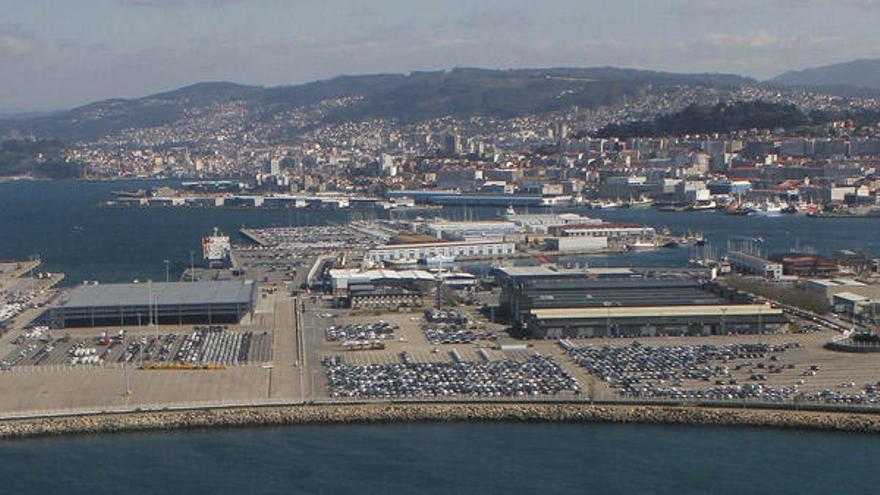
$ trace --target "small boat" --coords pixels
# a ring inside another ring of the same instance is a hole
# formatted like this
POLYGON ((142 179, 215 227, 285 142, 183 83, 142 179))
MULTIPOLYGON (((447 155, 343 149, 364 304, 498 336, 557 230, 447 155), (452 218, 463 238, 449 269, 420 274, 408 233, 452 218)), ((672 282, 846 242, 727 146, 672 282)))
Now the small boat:
POLYGON ((713 210, 717 209, 717 203, 713 200, 701 200, 694 203, 688 207, 688 210, 693 211, 706 211, 713 210))
POLYGON ((770 203, 768 202, 758 208, 756 211, 757 214, 762 216, 773 217, 781 216, 783 208, 782 206, 776 203, 770 203))
POLYGON ((653 204, 653 199, 645 197, 641 197, 638 199, 630 202, 629 205, 630 208, 650 208, 653 204))
POLYGON ((648 250, 654 249, 658 246, 652 242, 639 241, 626 245, 627 250, 633 251, 648 250))

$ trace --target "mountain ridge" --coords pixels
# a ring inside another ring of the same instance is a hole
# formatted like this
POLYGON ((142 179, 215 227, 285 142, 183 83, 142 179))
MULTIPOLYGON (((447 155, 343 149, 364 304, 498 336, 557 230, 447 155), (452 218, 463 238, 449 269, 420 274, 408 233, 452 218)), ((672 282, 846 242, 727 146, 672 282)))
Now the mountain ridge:
POLYGON ((508 117, 559 110, 573 106, 591 107, 613 103, 638 94, 652 86, 694 84, 730 87, 757 83, 754 79, 736 75, 708 73, 690 74, 611 67, 580 68, 565 67, 518 69, 490 69, 463 67, 446 70, 354 75, 345 75, 301 84, 267 87, 220 81, 201 82, 137 98, 101 100, 74 108, 28 119, 0 120, 0 135, 15 135, 78 141, 94 140, 125 129, 172 124, 188 116, 186 112, 201 111, 220 103, 237 102, 255 118, 270 118, 289 110, 336 98, 357 97, 358 103, 328 110, 322 118, 327 122, 371 118, 396 118, 406 122, 450 115, 458 117, 481 116, 508 117))
POLYGON ((825 87, 838 87, 865 88, 875 90, 880 90, 880 58, 876 59, 861 58, 846 62, 838 63, 785 72, 767 82, 786 86, 825 87))

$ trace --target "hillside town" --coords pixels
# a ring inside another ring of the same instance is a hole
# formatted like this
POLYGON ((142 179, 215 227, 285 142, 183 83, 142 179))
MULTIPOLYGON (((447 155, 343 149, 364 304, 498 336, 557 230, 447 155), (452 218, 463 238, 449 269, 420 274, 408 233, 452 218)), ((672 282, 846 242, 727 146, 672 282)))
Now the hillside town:
MULTIPOLYGON (((596 137, 605 126, 668 115, 690 106, 755 101, 794 105, 804 112, 860 112, 880 109, 877 98, 844 98, 812 92, 742 86, 730 89, 696 85, 658 88, 617 105, 507 118, 489 117, 449 117, 410 122, 379 118, 325 124, 321 119, 329 110, 357 104, 358 98, 334 98, 298 108, 268 120, 256 119, 245 105, 232 101, 188 113, 173 125, 127 129, 92 142, 82 142, 68 149, 68 160, 84 163, 86 176, 94 178, 117 177, 179 178, 187 182, 179 193, 158 192, 154 196, 185 196, 187 188, 203 193, 228 196, 252 194, 268 196, 333 194, 348 198, 369 197, 434 204, 482 204, 547 206, 588 204, 602 209, 652 205, 673 210, 718 209, 734 214, 874 215, 878 204, 876 166, 880 157, 880 131, 877 126, 844 118, 805 129, 758 129, 650 137, 596 137)), ((243 205, 259 206, 260 200, 244 200, 243 205)), ((292 200, 276 200, 285 206, 298 204, 292 200)), ((243 202, 232 198, 226 206, 243 202)))

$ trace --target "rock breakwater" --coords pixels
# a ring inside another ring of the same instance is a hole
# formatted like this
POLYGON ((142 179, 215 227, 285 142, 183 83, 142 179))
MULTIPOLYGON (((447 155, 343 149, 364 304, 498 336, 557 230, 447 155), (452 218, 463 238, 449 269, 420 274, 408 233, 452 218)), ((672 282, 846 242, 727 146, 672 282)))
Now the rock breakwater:
POLYGON ((429 422, 531 422, 616 423, 764 427, 880 434, 880 414, 757 409, 736 409, 666 406, 515 403, 433 404, 415 403, 411 404, 306 405, 127 413, 123 414, 98 414, 1 421, 0 438, 6 439, 61 435, 240 427, 271 425, 376 423, 429 422))

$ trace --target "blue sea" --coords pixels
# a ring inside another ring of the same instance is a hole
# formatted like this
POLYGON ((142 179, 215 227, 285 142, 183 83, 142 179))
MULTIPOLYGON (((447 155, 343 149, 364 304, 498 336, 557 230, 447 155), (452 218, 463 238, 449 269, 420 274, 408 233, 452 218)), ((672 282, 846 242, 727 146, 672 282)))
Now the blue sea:
MULTIPOLYGON (((352 218, 387 215, 379 212, 229 209, 123 208, 101 207, 100 203, 112 198, 112 191, 145 188, 154 183, 145 181, 92 182, 88 181, 0 181, 0 259, 23 259, 39 256, 46 271, 64 271, 67 275, 66 284, 77 284, 85 280, 108 282, 127 282, 136 278, 162 280, 165 276, 165 260, 169 260, 173 272, 178 276, 190 263, 190 253, 199 262, 202 238, 216 226, 234 237, 243 226, 254 227, 343 223, 352 218)), ((813 219, 802 216, 783 216, 775 218, 732 216, 711 212, 667 213, 654 210, 579 210, 581 214, 600 217, 609 221, 646 224, 678 234, 701 232, 717 251, 753 238, 763 239, 753 247, 769 254, 802 251, 828 255, 839 249, 861 250, 880 255, 880 219, 813 219)), ((627 266, 684 266, 695 254, 691 249, 679 248, 623 255, 563 258, 562 263, 627 266)), ((408 213, 410 217, 436 215, 457 219, 493 218, 504 213, 504 208, 472 207, 408 213)))
MULTIPOLYGON (((880 437, 761 429, 621 425, 485 424, 444 424, 313 426, 74 437, 0 442, 0 493, 62 493, 71 495, 105 493, 240 494, 263 493, 292 494, 573 494, 703 494, 874 493, 880 485, 880 437)), ((352 213, 341 211, 297 211, 166 209, 119 209, 98 207, 115 190, 145 188, 145 182, 17 181, 0 183, 0 259, 21 259, 39 255, 46 270, 67 272, 69 284, 89 279, 109 282, 164 278, 164 260, 169 260, 176 274, 189 265, 190 251, 198 258, 201 238, 215 226, 234 235, 241 226, 305 225, 347 221, 352 213)), ((650 210, 584 211, 613 221, 645 223, 679 233, 702 232, 713 245, 721 246, 744 237, 763 237, 762 249, 772 252, 807 250, 827 255, 838 249, 858 249, 877 254, 880 243, 878 220, 847 219, 817 220, 801 217, 760 218, 727 216, 715 213, 663 213, 650 210)), ((587 263, 644 266, 681 265, 692 255, 687 248, 632 255, 584 258, 587 263)), ((496 207, 435 211, 450 218, 487 218, 504 212, 496 207)))
POLYGON ((880 437, 762 429, 628 425, 519 424, 412 424, 408 425, 309 426, 79 437, 14 441, 0 444, 0 465, 4 471, 1 493, 62 493, 70 495, 103 493, 152 494, 386 494, 634 494, 718 495, 769 494, 874 494, 880 480, 875 460, 880 456, 880 437))

